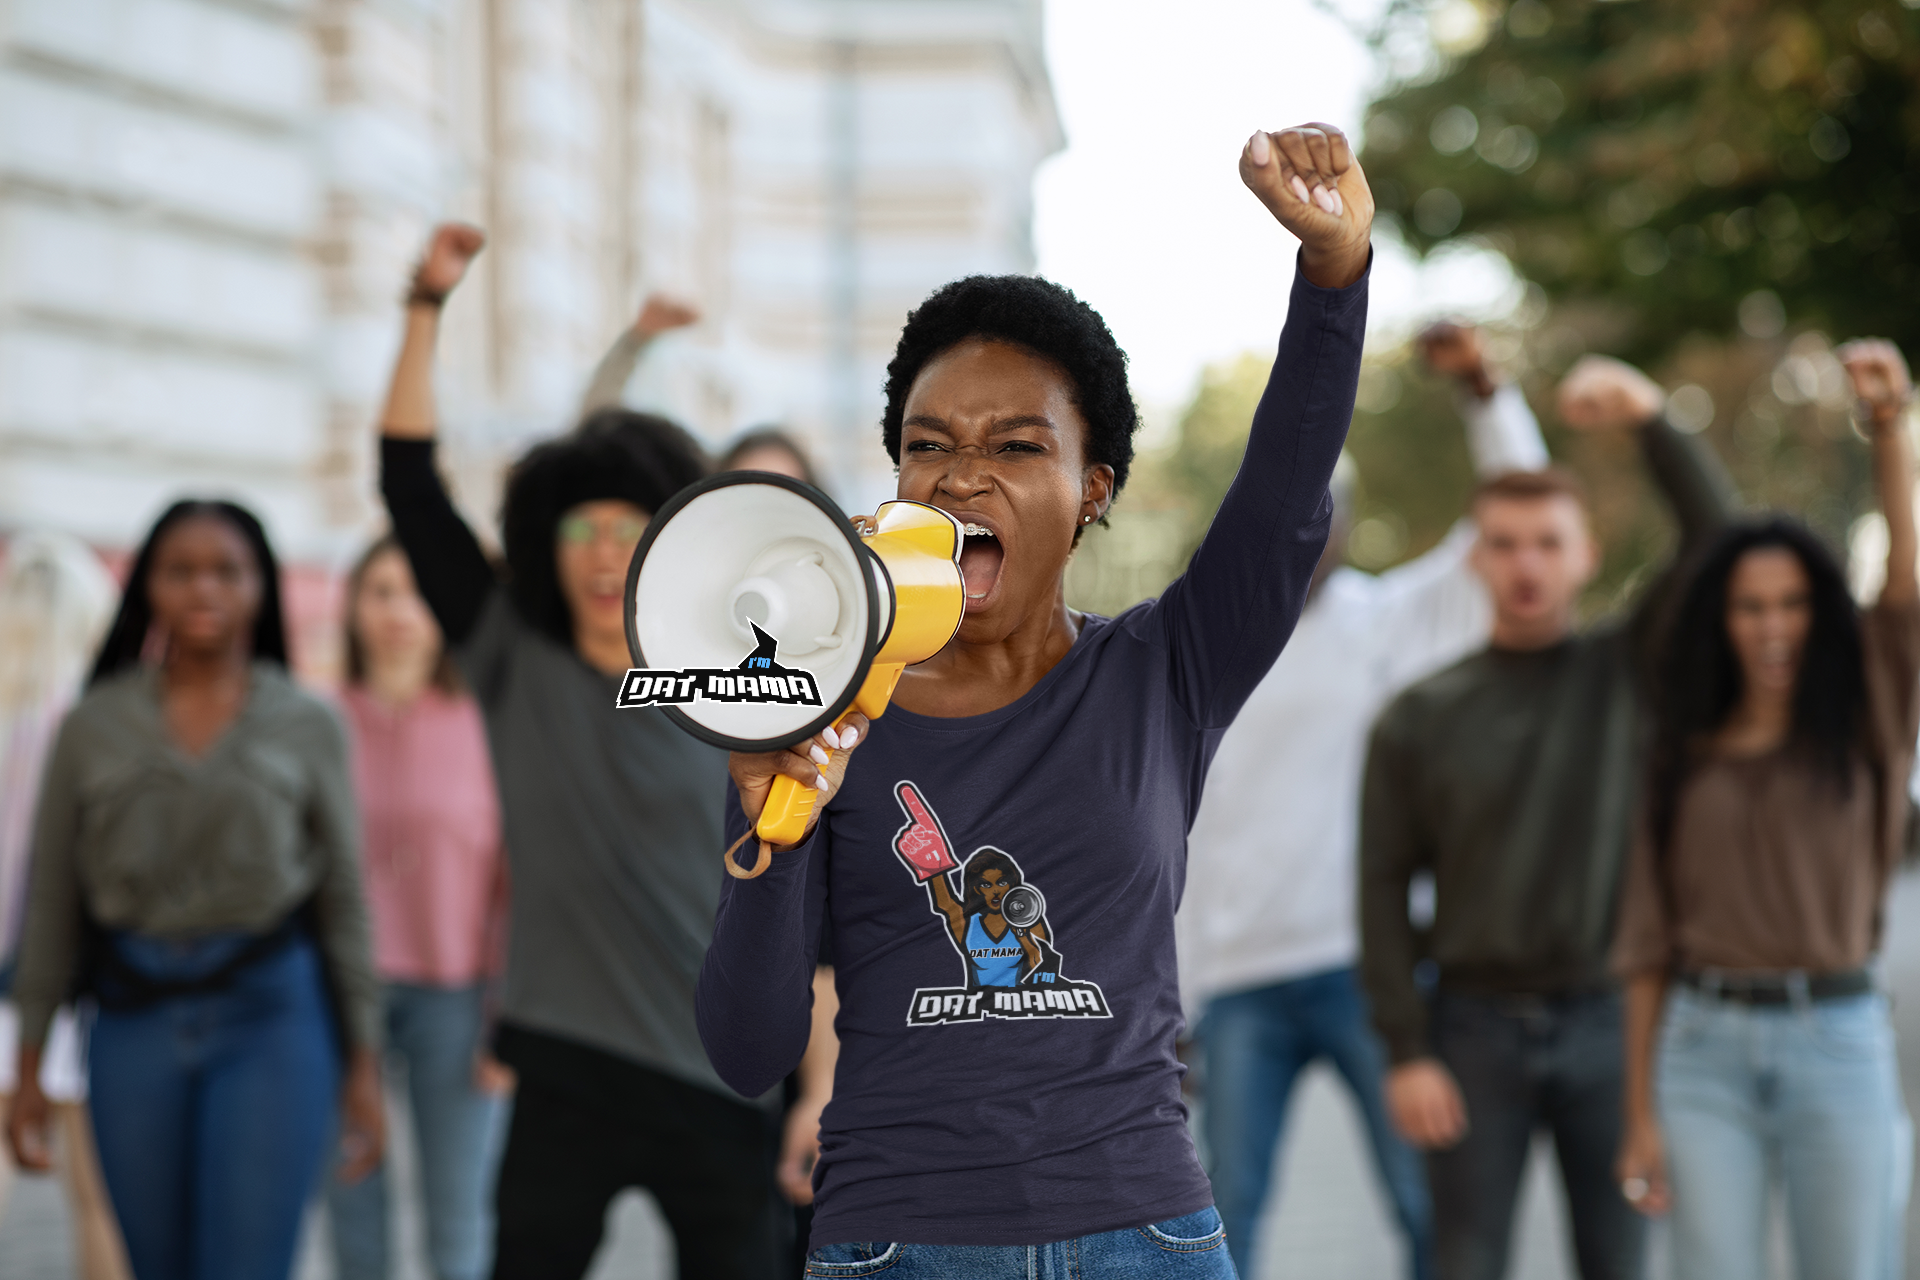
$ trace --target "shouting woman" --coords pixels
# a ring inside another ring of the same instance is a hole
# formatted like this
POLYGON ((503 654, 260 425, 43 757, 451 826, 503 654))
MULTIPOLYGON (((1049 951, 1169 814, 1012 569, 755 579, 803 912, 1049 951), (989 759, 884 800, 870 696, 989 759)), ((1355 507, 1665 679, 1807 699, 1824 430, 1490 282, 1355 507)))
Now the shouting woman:
POLYGON ((824 1113, 809 1275, 965 1279, 1049 1266, 1086 1274, 1232 1276, 1233 1268, 1187 1128, 1174 1045, 1181 1026, 1172 925, 1184 878, 1185 836, 1218 738, 1288 639, 1329 530, 1329 481, 1351 413, 1363 337, 1372 199, 1343 134, 1327 125, 1255 134, 1241 153, 1240 176, 1302 247, 1285 330, 1240 473, 1187 572, 1158 599, 1109 620, 1067 608, 1063 573, 1081 531, 1104 517, 1128 476, 1136 418, 1122 355, 1101 317, 1062 288, 1030 277, 975 277, 943 287, 910 316, 889 369, 883 441, 899 465, 898 497, 934 504, 964 522, 965 617, 955 642, 902 678, 887 716, 870 727, 857 715, 792 751, 732 757, 734 835, 757 818, 776 775, 827 788, 815 826, 759 879, 728 881, 699 987, 700 1031, 720 1075, 749 1097, 790 1071, 807 1043, 809 988, 823 925, 835 957, 841 1047, 832 1101, 824 1113), (934 809, 958 846, 1001 850, 1047 898, 1048 941, 1068 968, 1051 982, 1002 990, 953 985, 953 915, 929 920, 928 901, 889 866, 888 847, 923 880, 925 828, 934 809), (871 734, 877 744, 848 772, 849 750, 871 734))

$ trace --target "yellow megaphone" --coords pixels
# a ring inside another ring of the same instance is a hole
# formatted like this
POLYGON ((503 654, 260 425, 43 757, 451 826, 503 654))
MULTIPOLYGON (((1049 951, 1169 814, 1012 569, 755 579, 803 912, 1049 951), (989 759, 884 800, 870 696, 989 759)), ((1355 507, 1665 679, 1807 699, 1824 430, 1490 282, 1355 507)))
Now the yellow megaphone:
MULTIPOLYGON (((850 519, 818 489, 774 473, 738 472, 714 476, 682 491, 653 516, 628 568, 625 623, 634 667, 621 685, 618 707, 661 707, 680 727, 701 740, 731 751, 761 752, 787 748, 843 721, 849 710, 880 718, 905 666, 931 658, 953 638, 964 615, 964 588, 958 565, 964 529, 952 515, 926 504, 901 500, 882 504, 870 518, 850 519)), ((802 839, 819 793, 782 776, 774 784, 755 831, 769 845, 787 845, 802 839)), ((729 872, 744 879, 761 873, 770 860, 764 854, 751 872, 726 859, 729 872)))

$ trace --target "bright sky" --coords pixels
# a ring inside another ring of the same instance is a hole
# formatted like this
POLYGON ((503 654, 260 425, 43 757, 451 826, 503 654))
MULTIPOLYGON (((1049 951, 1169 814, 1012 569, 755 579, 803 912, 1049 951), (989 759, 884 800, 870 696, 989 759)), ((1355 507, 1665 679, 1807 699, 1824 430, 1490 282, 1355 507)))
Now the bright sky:
MULTIPOLYGON (((1357 134, 1373 73, 1368 53, 1340 23, 1300 0, 1046 0, 1046 38, 1053 83, 1069 146, 1042 166, 1036 181, 1036 236, 1040 273, 1071 287, 1105 316, 1130 357, 1136 395, 1153 419, 1178 409, 1190 397, 1202 366, 1250 349, 1270 350, 1284 317, 1295 243, 1241 184, 1236 169, 1239 150, 1252 130, 1324 119, 1357 134)), ((1377 243, 1371 302, 1372 327, 1385 337, 1443 309, 1481 315, 1504 311, 1518 301, 1511 275, 1490 255, 1461 255, 1417 270, 1404 251, 1377 243)))

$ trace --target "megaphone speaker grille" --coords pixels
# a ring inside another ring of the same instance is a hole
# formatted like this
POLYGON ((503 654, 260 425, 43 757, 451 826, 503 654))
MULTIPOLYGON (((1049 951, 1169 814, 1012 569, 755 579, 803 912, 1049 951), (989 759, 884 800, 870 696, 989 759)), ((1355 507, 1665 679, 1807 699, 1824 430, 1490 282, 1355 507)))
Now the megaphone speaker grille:
POLYGON ((653 516, 629 566, 625 604, 627 635, 634 664, 662 681, 671 673, 683 681, 666 713, 696 738, 731 751, 768 751, 790 746, 826 728, 853 702, 883 637, 888 610, 874 559, 845 514, 825 495, 801 482, 768 473, 726 473, 684 489, 653 516))
POLYGON ((1028 928, 1040 920, 1045 910, 1044 898, 1037 889, 1022 883, 1007 891, 1002 900, 1001 907, 1003 916, 1009 924, 1019 928, 1028 928))

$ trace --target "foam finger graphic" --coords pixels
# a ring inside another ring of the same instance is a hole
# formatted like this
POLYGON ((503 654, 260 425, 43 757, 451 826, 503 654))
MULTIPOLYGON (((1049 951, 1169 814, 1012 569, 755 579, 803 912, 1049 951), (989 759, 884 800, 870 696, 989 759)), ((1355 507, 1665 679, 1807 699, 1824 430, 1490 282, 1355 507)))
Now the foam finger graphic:
POLYGON ((958 867, 943 827, 912 782, 902 781, 895 786, 896 797, 908 819, 896 834, 893 844, 896 853, 921 882, 958 867))

